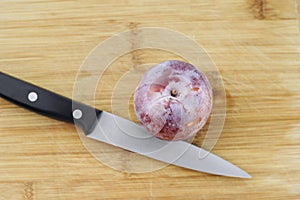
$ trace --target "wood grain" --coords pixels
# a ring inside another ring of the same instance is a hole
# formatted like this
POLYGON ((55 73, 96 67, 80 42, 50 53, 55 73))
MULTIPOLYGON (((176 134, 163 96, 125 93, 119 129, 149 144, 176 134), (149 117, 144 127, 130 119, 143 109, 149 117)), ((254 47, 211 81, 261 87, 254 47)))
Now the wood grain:
MULTIPOLYGON (((110 1, 82 0, 43 1, 1 0, 0 5, 0 70, 22 78, 71 98, 77 71, 85 58, 96 45, 115 34, 124 31, 142 27, 162 27, 176 30, 193 39, 204 47, 218 67, 223 77, 227 94, 227 115, 224 130, 213 152, 238 165, 251 174, 253 178, 249 180, 236 179, 199 173, 173 166, 169 166, 153 172, 137 174, 117 171, 97 161, 83 146, 74 127, 31 113, 0 98, 0 199, 149 199, 300 199, 300 156, 300 93, 299 2, 292 0, 260 0, 168 1, 110 1)), ((170 53, 158 51, 139 50, 119 58, 108 68, 103 77, 103 84, 99 84, 97 91, 97 108, 111 110, 111 101, 113 89, 122 75, 133 67, 178 57, 170 53)), ((129 100, 129 112, 134 116, 132 105, 129 100)), ((195 143, 201 146, 202 136, 195 143)))

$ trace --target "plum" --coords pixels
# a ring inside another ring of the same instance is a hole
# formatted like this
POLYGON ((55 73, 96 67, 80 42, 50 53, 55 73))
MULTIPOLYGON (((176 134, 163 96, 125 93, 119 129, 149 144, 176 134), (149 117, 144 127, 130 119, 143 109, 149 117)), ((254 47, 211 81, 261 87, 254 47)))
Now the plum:
POLYGON ((185 62, 174 60, 168 60, 160 63, 152 67, 145 73, 135 91, 134 98, 134 110, 139 121, 146 130, 157 138, 165 140, 187 140, 194 136, 205 124, 208 119, 212 109, 212 90, 209 82, 206 76, 194 66, 185 62))

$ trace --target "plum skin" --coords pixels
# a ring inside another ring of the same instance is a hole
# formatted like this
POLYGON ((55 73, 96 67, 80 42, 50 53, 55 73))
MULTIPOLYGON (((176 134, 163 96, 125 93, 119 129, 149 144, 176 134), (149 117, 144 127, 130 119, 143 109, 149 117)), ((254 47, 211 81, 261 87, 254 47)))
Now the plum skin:
POLYGON ((165 140, 186 140, 194 136, 205 124, 208 119, 212 109, 212 90, 209 82, 207 78, 202 72, 192 65, 188 63, 176 60, 168 60, 160 63, 152 67, 145 73, 135 91, 134 98, 134 110, 139 121, 146 130, 157 138, 165 140))

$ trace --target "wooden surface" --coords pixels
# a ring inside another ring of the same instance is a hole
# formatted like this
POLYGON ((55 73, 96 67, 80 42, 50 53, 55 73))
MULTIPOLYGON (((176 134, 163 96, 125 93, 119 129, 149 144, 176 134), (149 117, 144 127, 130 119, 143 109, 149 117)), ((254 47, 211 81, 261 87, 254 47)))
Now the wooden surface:
MULTIPOLYGON (((227 117, 223 132, 213 152, 241 167, 251 174, 254 178, 247 180, 223 177, 199 173, 173 166, 169 166, 157 171, 139 174, 120 172, 104 165, 91 156, 82 144, 74 127, 70 125, 39 116, 0 99, 0 200, 37 199, 300 199, 300 69, 299 4, 294 0, 217 0, 181 1, 82 1, 69 0, 57 1, 43 1, 1 0, 0 5, 0 70, 22 78, 71 98, 76 74, 85 57, 99 43, 117 33, 136 28, 157 26, 176 30, 192 38, 204 47, 220 70, 223 77, 227 94, 227 117)), ((127 55, 114 63, 105 74, 106 84, 100 86, 102 92, 97 101, 97 108, 110 110, 111 88, 130 67, 175 57, 174 55, 157 51, 140 50, 127 55)), ((200 139, 195 143, 202 145, 200 139)))

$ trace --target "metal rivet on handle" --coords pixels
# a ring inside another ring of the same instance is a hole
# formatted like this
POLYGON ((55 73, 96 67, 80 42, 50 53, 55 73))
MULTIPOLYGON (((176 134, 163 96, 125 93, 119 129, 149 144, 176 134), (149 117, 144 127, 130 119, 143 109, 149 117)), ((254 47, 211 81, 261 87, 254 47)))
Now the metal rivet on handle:
POLYGON ((28 100, 31 102, 36 102, 38 99, 38 94, 35 92, 30 92, 28 95, 28 100))
POLYGON ((79 109, 77 109, 73 111, 73 116, 75 119, 79 119, 82 118, 82 111, 79 109))

